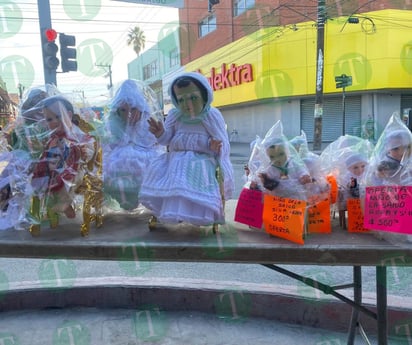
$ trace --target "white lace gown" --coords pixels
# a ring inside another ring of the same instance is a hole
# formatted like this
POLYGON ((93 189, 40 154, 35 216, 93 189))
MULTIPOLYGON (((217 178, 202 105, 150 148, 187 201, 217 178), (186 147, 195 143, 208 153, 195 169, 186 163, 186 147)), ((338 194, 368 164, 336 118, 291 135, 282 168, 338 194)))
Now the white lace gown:
POLYGON ((233 191, 233 174, 229 156, 230 149, 223 119, 217 109, 211 109, 205 119, 198 123, 182 123, 173 111, 169 114, 165 124, 165 133, 158 139, 160 144, 168 144, 169 151, 153 160, 144 178, 140 195, 140 199, 143 205, 152 210, 161 222, 168 223, 186 222, 196 225, 207 225, 224 222, 224 203, 221 195, 219 183, 216 176, 216 170, 219 165, 223 175, 224 182, 221 187, 224 191, 224 199, 230 198, 233 191), (223 144, 220 154, 216 156, 209 148, 211 138, 222 140, 223 144))
MULTIPOLYGON (((104 145, 103 167, 104 185, 104 189, 106 196, 116 200, 121 208, 129 211, 139 207, 139 192, 146 169, 151 161, 165 151, 164 147, 157 145, 155 137, 148 131, 147 119, 142 119, 134 126, 127 127, 125 131, 120 131, 121 135, 111 142, 104 145)), ((112 127, 110 133, 116 132, 112 127)))

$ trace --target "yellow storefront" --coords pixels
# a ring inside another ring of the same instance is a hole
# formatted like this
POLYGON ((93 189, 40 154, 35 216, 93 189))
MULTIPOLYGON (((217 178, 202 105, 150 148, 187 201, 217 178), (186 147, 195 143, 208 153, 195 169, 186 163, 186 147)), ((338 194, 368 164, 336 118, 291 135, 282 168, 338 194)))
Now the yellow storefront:
MULTIPOLYGON (((208 78, 215 91, 214 105, 221 109, 228 125, 228 131, 235 129, 239 132, 239 141, 249 141, 254 139, 256 135, 263 135, 278 120, 282 121, 286 136, 299 135, 301 129, 305 130, 308 140, 312 140, 313 126, 313 113, 316 83, 317 28, 312 21, 291 26, 264 29, 230 44, 185 66, 186 71, 198 70, 208 78)), ((348 23, 348 17, 329 19, 325 25, 324 48, 324 57, 318 61, 324 65, 323 90, 324 94, 323 133, 323 142, 330 142, 343 133, 361 135, 362 125, 369 119, 374 121, 379 132, 394 111, 402 112, 406 108, 412 108, 412 39, 408 25, 412 19, 412 11, 384 10, 357 15, 358 23, 354 24, 348 23), (345 121, 343 121, 342 90, 336 88, 335 77, 344 74, 352 77, 352 86, 345 88, 345 121)))

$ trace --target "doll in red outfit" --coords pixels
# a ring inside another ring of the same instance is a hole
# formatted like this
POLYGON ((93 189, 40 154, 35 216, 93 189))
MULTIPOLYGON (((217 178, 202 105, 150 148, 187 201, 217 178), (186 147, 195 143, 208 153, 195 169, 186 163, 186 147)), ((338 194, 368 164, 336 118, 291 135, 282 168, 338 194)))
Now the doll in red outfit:
POLYGON ((43 115, 49 134, 43 153, 38 161, 35 165, 33 173, 33 183, 34 189, 39 196, 44 198, 47 211, 52 227, 57 226, 57 213, 63 213, 69 218, 74 218, 76 215, 73 205, 74 191, 81 181, 83 176, 82 169, 82 163, 86 162, 91 153, 90 151, 93 146, 93 139, 87 134, 80 130, 72 121, 72 113, 66 99, 61 96, 55 96, 45 99, 42 104, 43 115))

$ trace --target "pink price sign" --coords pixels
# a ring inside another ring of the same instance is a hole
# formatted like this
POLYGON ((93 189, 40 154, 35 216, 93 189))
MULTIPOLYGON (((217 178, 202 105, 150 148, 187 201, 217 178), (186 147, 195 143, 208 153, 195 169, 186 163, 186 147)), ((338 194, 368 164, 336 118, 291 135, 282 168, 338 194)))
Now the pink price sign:
POLYGON ((377 230, 407 234, 412 234, 412 229, 410 225, 412 222, 412 186, 374 186, 372 187, 367 187, 366 190, 364 210, 364 226, 366 229, 377 230))
POLYGON ((263 221, 262 217, 263 209, 263 196, 261 191, 255 190, 251 190, 247 188, 243 188, 240 194, 236 208, 234 220, 241 223, 261 229, 263 221))

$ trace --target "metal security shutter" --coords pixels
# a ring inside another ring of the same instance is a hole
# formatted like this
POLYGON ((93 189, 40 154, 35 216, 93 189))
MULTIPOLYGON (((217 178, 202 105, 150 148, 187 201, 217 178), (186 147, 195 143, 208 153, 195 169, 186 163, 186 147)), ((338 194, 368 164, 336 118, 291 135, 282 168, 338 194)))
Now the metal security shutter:
POLYGON ((402 114, 403 110, 406 109, 411 108, 412 110, 412 94, 402 94, 401 97, 401 110, 400 108, 401 113, 399 114, 402 114))
POLYGON ((412 94, 402 94, 401 97, 401 106, 400 113, 401 117, 405 122, 405 123, 411 131, 412 129, 412 94), (408 115, 406 119, 405 120, 404 115, 408 115))
MULTIPOLYGON (((342 120, 343 110, 342 97, 332 97, 324 99, 323 106, 322 131, 322 142, 331 142, 335 140, 340 136, 343 135, 343 118, 342 120)), ((360 135, 361 125, 361 100, 360 96, 345 97, 345 133, 352 135, 360 135)), ((313 99, 306 99, 301 101, 301 116, 302 130, 304 130, 307 136, 309 142, 313 142, 314 128, 314 117, 313 119, 315 100, 313 99)))

